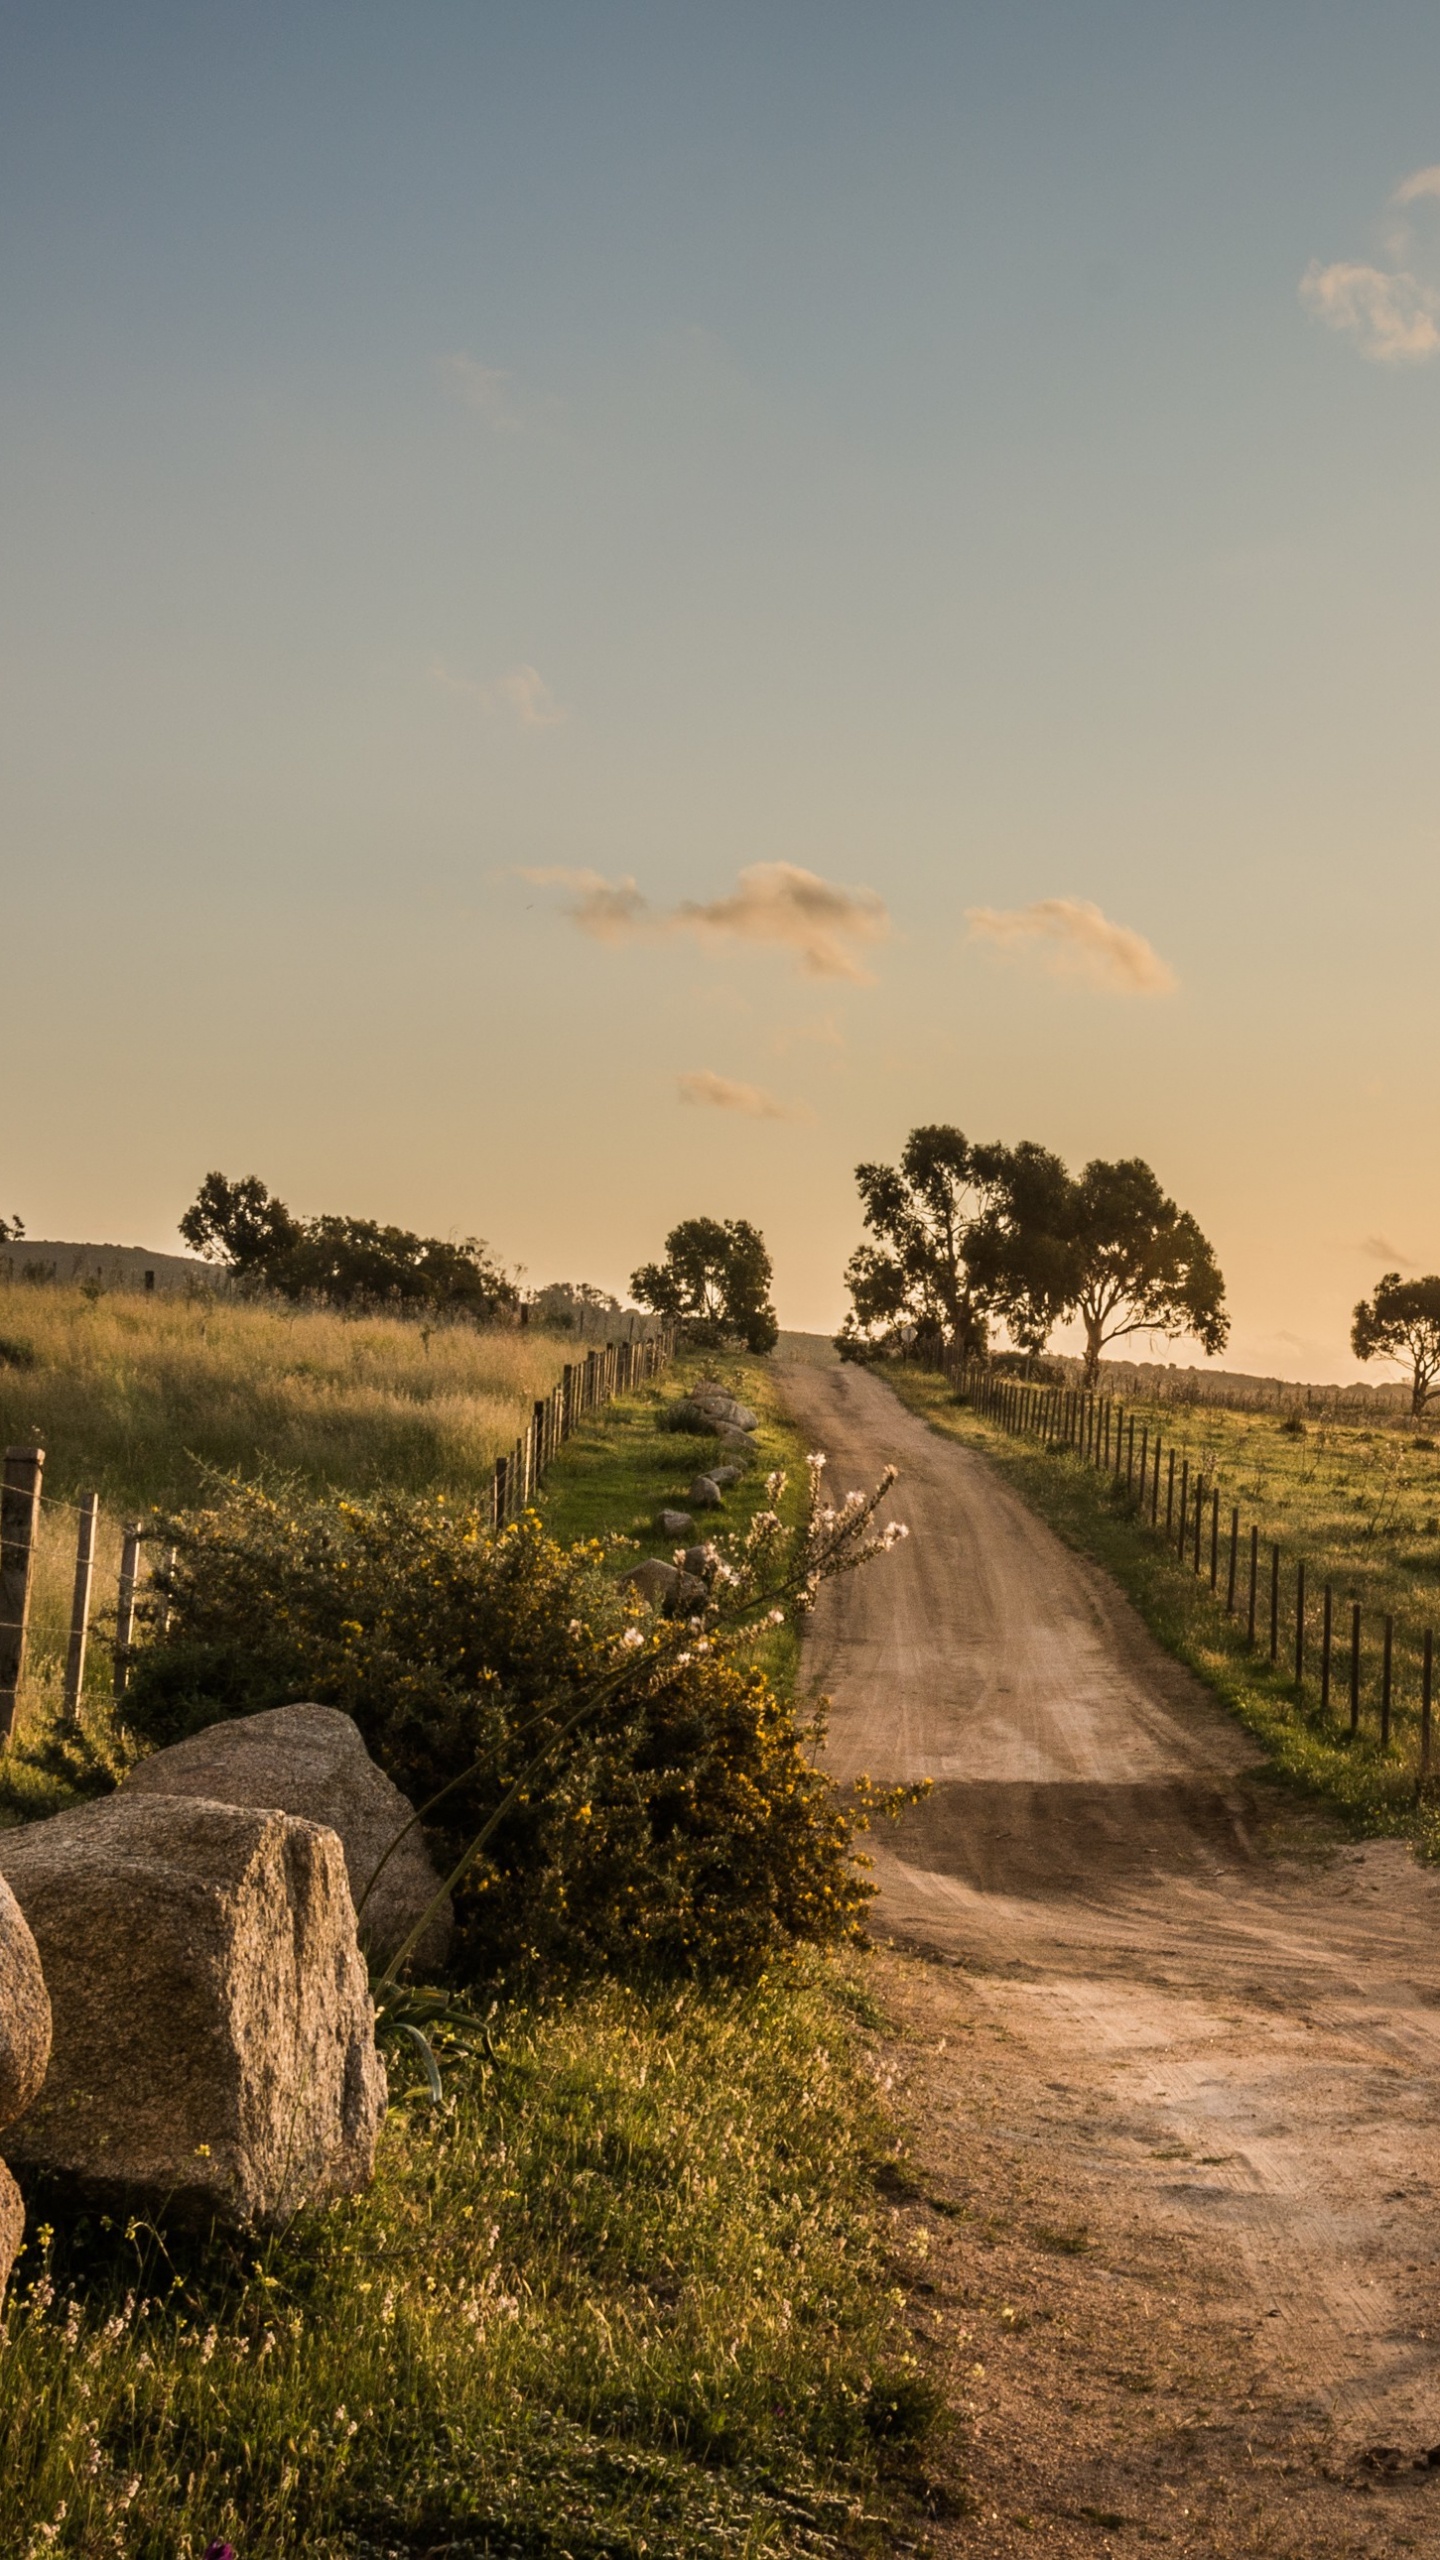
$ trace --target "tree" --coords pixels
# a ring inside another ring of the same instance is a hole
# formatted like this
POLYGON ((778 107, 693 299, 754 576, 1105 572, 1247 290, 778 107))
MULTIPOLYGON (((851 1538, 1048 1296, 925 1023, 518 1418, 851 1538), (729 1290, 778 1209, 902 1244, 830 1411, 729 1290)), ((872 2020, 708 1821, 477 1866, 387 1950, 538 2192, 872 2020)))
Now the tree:
POLYGON ((301 1228, 278 1197, 271 1194, 259 1177, 253 1175, 232 1181, 217 1170, 209 1172, 202 1183, 195 1201, 178 1222, 180 1237, 207 1259, 224 1261, 236 1277, 244 1279, 265 1275, 300 1239, 301 1228))
POLYGON ((642 1266, 631 1276, 630 1289, 639 1303, 682 1324, 692 1341, 718 1343, 728 1335, 739 1335, 751 1352, 765 1353, 773 1349, 779 1330, 770 1294, 774 1270, 762 1235, 749 1221, 697 1218, 681 1221, 665 1239, 665 1261, 642 1266))
POLYGON ((1423 1418, 1440 1373, 1440 1275, 1429 1275, 1406 1282, 1394 1271, 1381 1276, 1371 1299, 1360 1301, 1354 1309, 1351 1339, 1353 1352, 1363 1363, 1378 1355, 1410 1367, 1411 1380, 1411 1415, 1417 1422, 1423 1418))
POLYGON ((1064 1259, 1051 1231, 1063 1216, 1068 1181, 1059 1159, 1029 1141, 1011 1149, 999 1143, 973 1143, 951 1124, 928 1124, 911 1131, 897 1167, 861 1163, 855 1170, 866 1226, 876 1241, 859 1246, 845 1270, 853 1308, 838 1339, 842 1350, 856 1351, 909 1321, 920 1331, 942 1332, 967 1355, 985 1352, 990 1313, 1001 1313, 1022 1346, 1040 1348, 1054 1318, 1055 1275, 1064 1259))
POLYGON ((1059 1285, 1063 1312, 1077 1314, 1085 1327, 1084 1385, 1093 1389, 1103 1348, 1111 1340, 1137 1333, 1156 1332, 1171 1338, 1191 1332, 1212 1357, 1223 1349, 1229 1334, 1223 1280, 1214 1253, 1193 1217, 1164 1194, 1150 1166, 1139 1158, 1110 1162, 1092 1160, 1071 1188, 1067 1268, 1059 1285))
POLYGON ((17 1216, 7 1220, 0 1217, 0 1244, 20 1241, 24 1238, 26 1231, 23 1221, 17 1216))
POLYGON ((315 1298, 335 1306, 414 1305, 490 1320, 518 1304, 518 1291, 479 1238, 451 1241, 424 1237, 395 1226, 330 1214, 298 1221, 256 1175, 236 1181, 211 1171, 178 1227, 183 1238, 209 1259, 223 1260, 242 1286, 271 1289, 291 1299, 315 1298))

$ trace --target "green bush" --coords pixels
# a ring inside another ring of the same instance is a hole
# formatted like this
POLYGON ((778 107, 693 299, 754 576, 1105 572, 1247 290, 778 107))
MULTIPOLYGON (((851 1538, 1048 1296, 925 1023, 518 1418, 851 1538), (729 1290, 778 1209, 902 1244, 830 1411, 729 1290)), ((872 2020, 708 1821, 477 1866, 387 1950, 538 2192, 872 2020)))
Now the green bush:
MULTIPOLYGON (((429 1819, 442 1870, 453 1867, 489 1820, 496 1826, 458 1888, 456 1971, 466 1981, 548 1968, 753 1974, 782 1943, 855 1938, 870 1889, 850 1853, 870 1804, 842 1805, 813 1766, 813 1733, 742 1654, 741 1636, 654 1618, 615 1585, 599 1542, 560 1547, 532 1514, 493 1537, 472 1513, 437 1498, 322 1499, 235 1484, 213 1508, 162 1524, 177 1552, 158 1613, 132 1667, 125 1719, 143 1743, 164 1745, 213 1720, 306 1698, 352 1714, 374 1756, 417 1807, 447 1791, 429 1819)), ((863 1520, 848 1508, 840 1533, 855 1550, 863 1520)))

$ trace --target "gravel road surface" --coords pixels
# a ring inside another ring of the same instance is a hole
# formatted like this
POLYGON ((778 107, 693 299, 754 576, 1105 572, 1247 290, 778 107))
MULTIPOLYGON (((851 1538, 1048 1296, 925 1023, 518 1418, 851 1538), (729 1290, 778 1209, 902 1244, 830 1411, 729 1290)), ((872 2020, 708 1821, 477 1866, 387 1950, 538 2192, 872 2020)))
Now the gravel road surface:
POLYGON ((806 1680, 833 1700, 828 1756, 837 1778, 931 1779, 930 1797, 875 1843, 876 1934, 961 1967, 1053 2096, 1047 2122, 1018 2126, 1014 2137, 1073 2157, 1077 2179, 1122 2181, 1144 2217, 1198 2241, 1249 2294, 1268 2375, 1298 2408, 1323 2414, 1343 2459, 1386 2446, 1408 2466, 1440 2441, 1440 1886, 1396 1843, 1328 1843, 1282 1852, 1252 1743, 1191 1675, 1161 1651, 1111 1581, 1063 1546, 978 1456, 933 1432, 866 1371, 793 1362, 778 1377, 811 1446, 827 1452, 832 1493, 871 1483, 887 1460, 901 1468, 890 1506, 912 1535, 893 1555, 825 1591, 805 1645, 806 1680))

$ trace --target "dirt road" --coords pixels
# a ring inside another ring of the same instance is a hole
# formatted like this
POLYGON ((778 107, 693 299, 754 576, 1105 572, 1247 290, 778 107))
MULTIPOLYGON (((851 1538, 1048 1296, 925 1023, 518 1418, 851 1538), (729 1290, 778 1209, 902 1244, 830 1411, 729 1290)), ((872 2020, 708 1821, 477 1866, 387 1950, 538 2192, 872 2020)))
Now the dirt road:
MULTIPOLYGON (((1405 2475, 1440 2437, 1440 1889, 1397 1844, 1329 1844, 1279 1855, 1252 1745, 1200 1686, 1156 1646, 1115 1586, 1060 1544, 978 1457, 927 1429, 873 1377, 852 1368, 791 1365, 779 1372, 786 1396, 840 1494, 892 1460, 902 1469, 891 1507, 912 1533, 896 1554, 826 1592, 806 1646, 806 1676, 834 1700, 828 1756, 839 1777, 931 1778, 934 1792, 876 1847, 879 1934, 931 1957, 926 2033, 943 2022, 935 1958, 963 1968, 965 1994, 1003 2034, 988 2062, 1002 2118, 1008 2099, 996 2052, 1013 2052, 1014 2150, 1065 2181, 1101 2223, 1118 2209, 1156 2242, 1175 2241, 1233 2320, 1275 2405, 1340 2477, 1368 2451, 1370 2476, 1405 2475)), ((1389 2540, 1322 2540, 1296 2549, 1440 2548, 1440 2480, 1432 2469, 1389 2540)), ((952 2104, 965 2105, 963 2057, 952 2059, 952 2104)))

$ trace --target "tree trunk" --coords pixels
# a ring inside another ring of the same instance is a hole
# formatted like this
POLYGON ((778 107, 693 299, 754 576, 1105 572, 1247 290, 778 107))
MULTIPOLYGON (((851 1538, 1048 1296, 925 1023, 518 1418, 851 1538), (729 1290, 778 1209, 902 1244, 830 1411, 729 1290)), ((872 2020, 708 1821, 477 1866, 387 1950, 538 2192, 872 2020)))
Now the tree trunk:
POLYGON ((1103 1341, 1102 1320, 1086 1316, 1085 1320, 1086 1330, 1086 1346, 1082 1379, 1083 1390, 1093 1393, 1098 1383, 1098 1372, 1103 1341))

